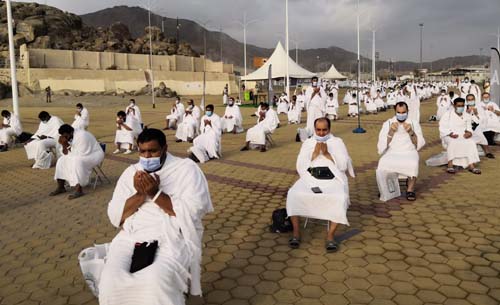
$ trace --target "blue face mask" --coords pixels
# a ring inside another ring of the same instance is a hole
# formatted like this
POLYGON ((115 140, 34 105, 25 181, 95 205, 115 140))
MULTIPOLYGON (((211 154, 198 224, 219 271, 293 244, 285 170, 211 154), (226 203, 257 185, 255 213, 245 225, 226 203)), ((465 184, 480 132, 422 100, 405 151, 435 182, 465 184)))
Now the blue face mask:
POLYGON ((213 112, 211 111, 206 111, 206 115, 209 117, 211 117, 213 114, 213 112))
POLYGON ((396 117, 398 121, 403 122, 408 118, 408 113, 400 114, 402 113, 396 113, 396 117))
POLYGON ((140 164, 146 172, 153 172, 161 168, 161 157, 154 157, 150 158, 140 157, 140 164))
POLYGON ((456 109, 456 113, 461 114, 464 112, 465 107, 457 107, 456 109))
POLYGON ((315 140, 322 143, 327 142, 327 140, 329 140, 331 135, 330 134, 326 134, 328 135, 321 137, 317 135, 315 135, 315 140))

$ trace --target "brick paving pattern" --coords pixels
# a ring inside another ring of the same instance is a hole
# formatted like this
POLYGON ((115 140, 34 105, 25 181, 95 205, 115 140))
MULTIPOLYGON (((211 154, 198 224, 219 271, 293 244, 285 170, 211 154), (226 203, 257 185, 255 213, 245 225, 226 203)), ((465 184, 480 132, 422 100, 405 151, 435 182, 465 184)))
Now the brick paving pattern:
MULTIPOLYGON (((418 201, 411 203, 402 198, 383 203, 377 200, 377 189, 374 170, 377 164, 376 142, 382 122, 393 112, 363 117, 367 135, 354 135, 351 131, 356 125, 356 119, 346 119, 333 123, 333 132, 344 140, 354 162, 357 177, 350 180, 351 206, 348 213, 350 227, 342 227, 337 233, 342 242, 339 253, 326 254, 324 248, 325 225, 312 223, 304 230, 300 249, 290 250, 287 244, 289 235, 268 233, 272 210, 285 206, 286 191, 298 178, 294 165, 301 144, 294 142, 296 126, 287 126, 285 117, 281 117, 282 125, 273 136, 276 146, 266 153, 238 151, 244 142, 244 134, 223 136, 223 159, 200 166, 208 178, 215 211, 205 218, 203 265, 203 298, 190 297, 187 304, 247 304, 256 305, 279 304, 397 304, 500 305, 500 218, 498 184, 500 177, 498 160, 481 160, 482 176, 476 176, 464 171, 454 175, 447 175, 442 168, 429 168, 422 163, 431 156, 442 151, 436 123, 422 123, 427 144, 421 153, 421 168, 417 191, 418 201)), ((0 155, 0 304, 97 304, 82 278, 77 259, 79 251, 96 243, 108 243, 117 232, 109 222, 105 211, 115 185, 103 184, 94 189, 85 188, 86 196, 70 202, 64 196, 49 198, 48 193, 56 186, 53 180, 54 170, 32 170, 22 147, 0 155)), ((104 170, 114 183, 128 164, 136 161, 138 155, 110 156, 114 134, 114 115, 120 107, 113 104, 106 106, 93 104, 89 107, 91 114, 91 131, 102 141, 108 143, 107 156, 103 165, 104 170)), ((150 109, 145 98, 138 98, 144 120, 153 127, 163 127, 163 118, 171 103, 161 103, 156 110, 150 109)), ((24 129, 34 131, 37 125, 36 114, 43 108, 34 105, 22 107, 24 129)), ((73 108, 55 102, 47 110, 68 122, 72 121, 73 108)), ((173 143, 173 131, 167 133, 171 153, 185 157, 188 143, 173 143)), ((436 110, 433 100, 422 105, 422 121, 436 110)), ((243 108, 245 127, 251 126, 255 119, 250 117, 253 109, 243 108)), ((221 115, 224 109, 218 106, 215 111, 221 115)), ((347 106, 341 106, 341 113, 346 114, 347 106)))

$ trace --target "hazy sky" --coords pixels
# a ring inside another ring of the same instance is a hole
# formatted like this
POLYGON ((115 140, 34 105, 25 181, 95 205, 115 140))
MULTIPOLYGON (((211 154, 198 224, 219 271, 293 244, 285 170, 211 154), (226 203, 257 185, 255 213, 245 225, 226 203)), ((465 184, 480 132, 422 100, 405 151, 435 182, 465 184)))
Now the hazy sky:
MULTIPOLYGON (((361 53, 365 55, 371 54, 371 28, 377 28, 376 48, 380 53, 382 59, 419 61, 419 23, 424 23, 424 61, 453 56, 479 54, 482 47, 483 54, 489 54, 489 48, 496 45, 496 33, 499 25, 500 0, 360 0, 361 24, 361 53)), ((235 39, 243 41, 242 27, 234 20, 242 20, 244 12, 247 11, 247 20, 259 20, 249 26, 247 32, 247 41, 258 46, 273 48, 278 40, 284 40, 285 0, 151 0, 152 7, 155 12, 165 16, 204 21, 209 20, 209 28, 213 30, 221 28, 235 39)), ((356 51, 356 0, 289 0, 290 24, 290 36, 299 41, 300 49, 336 46, 352 51, 356 51)), ((117 5, 140 6, 148 6, 148 0, 40 0, 32 1, 50 5, 78 14, 88 13, 117 5)), ((290 48, 295 46, 292 42, 290 48)))

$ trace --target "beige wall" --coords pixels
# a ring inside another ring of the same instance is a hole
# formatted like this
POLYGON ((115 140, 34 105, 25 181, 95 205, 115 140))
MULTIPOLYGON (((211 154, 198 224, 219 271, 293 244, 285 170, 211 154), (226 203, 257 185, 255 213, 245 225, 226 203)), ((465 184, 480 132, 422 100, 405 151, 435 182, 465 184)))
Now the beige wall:
MULTIPOLYGON (((123 92, 127 92, 139 90, 147 85, 144 73, 143 71, 98 70, 76 69, 29 69, 31 82, 28 86, 35 90, 40 90, 48 86, 55 90, 76 90, 84 92, 102 92, 106 91, 123 92)), ((203 86, 203 72, 185 72, 163 71, 154 71, 155 86, 158 86, 160 82, 164 82, 171 89, 182 95, 201 95, 203 86)), ((206 93, 212 95, 221 95, 226 82, 230 84, 230 92, 238 87, 233 85, 234 81, 234 76, 229 74, 208 72, 206 74, 206 93)), ((9 69, 2 69, 8 74, 9 69)))
MULTIPOLYGON (((21 51, 28 60, 23 61, 23 68, 44 68, 67 69, 77 69, 106 70, 113 66, 118 70, 143 70, 150 69, 150 60, 149 55, 139 54, 131 54, 107 52, 97 52, 79 51, 63 50, 33 49, 21 48, 21 51)), ((203 58, 201 58, 173 55, 174 56, 161 55, 153 55, 153 70, 170 71, 203 72, 203 58)), ((206 59, 206 71, 211 72, 226 73, 233 74, 233 66, 229 64, 224 64, 221 62, 215 62, 206 59)))

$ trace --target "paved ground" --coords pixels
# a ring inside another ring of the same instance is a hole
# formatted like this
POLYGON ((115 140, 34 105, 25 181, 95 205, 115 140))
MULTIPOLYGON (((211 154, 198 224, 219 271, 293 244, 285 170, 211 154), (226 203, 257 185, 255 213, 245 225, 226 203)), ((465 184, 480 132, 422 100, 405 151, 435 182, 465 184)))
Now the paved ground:
MULTIPOLYGON (((283 125, 273 136, 277 146, 267 153, 238 151, 244 141, 244 135, 223 135, 223 159, 201 166, 209 181, 215 212, 205 218, 205 227, 203 265, 203 298, 190 298, 188 304, 399 304, 495 305, 500 303, 500 221, 498 183, 500 177, 499 160, 482 160, 483 175, 477 176, 463 171, 454 176, 447 175, 442 168, 427 168, 422 163, 417 202, 409 204, 404 200, 397 199, 385 204, 378 201, 374 169, 377 163, 376 141, 381 122, 387 114, 363 117, 366 135, 355 135, 350 132, 355 126, 354 119, 345 119, 333 124, 333 132, 345 140, 358 176, 350 181, 351 206, 348 213, 350 227, 342 227, 337 236, 343 240, 340 251, 335 254, 324 254, 324 225, 311 223, 305 230, 300 250, 290 250, 287 245, 288 236, 268 233, 271 211, 285 205, 286 191, 297 178, 294 167, 300 144, 294 142, 296 127, 283 125)), ((108 242, 117 233, 106 217, 106 208, 114 185, 99 185, 96 190, 86 189, 87 195, 74 201, 69 201, 64 197, 49 198, 48 194, 55 186, 53 179, 54 170, 32 170, 22 148, 0 154, 0 304, 97 304, 82 280, 77 260, 78 252, 94 243, 108 242)), ((47 109, 70 123, 73 111, 68 105, 78 100, 90 105, 91 117, 91 130, 101 141, 112 143, 114 135, 114 114, 127 103, 121 98, 86 97, 77 99, 59 98, 47 109)), ((421 161, 441 151, 436 123, 424 123, 423 128, 428 145, 421 152, 421 161)), ((162 127, 162 119, 168 109, 163 100, 157 109, 150 109, 146 98, 138 98, 145 121, 155 127, 162 127)), ((103 168, 114 182, 129 163, 138 156, 112 157, 109 149, 103 168)), ((37 122, 36 115, 45 105, 31 99, 22 104, 23 123, 26 130, 34 131, 37 122)), ((174 143, 169 131, 170 151, 181 156, 186 154, 187 144, 174 143)), ((427 118, 434 110, 434 102, 423 105, 422 118, 427 118)), ((252 109, 244 108, 245 126, 255 121, 249 117, 252 109)), ((221 115, 224 109, 219 107, 215 111, 221 115)), ((0 107, 6 107, 7 102, 1 101, 0 107)), ((345 114, 347 110, 344 105, 340 111, 345 114)))

